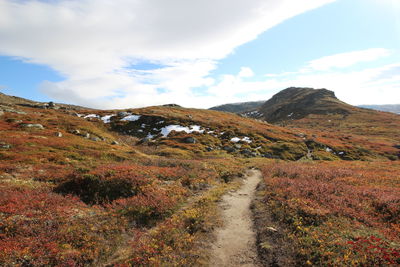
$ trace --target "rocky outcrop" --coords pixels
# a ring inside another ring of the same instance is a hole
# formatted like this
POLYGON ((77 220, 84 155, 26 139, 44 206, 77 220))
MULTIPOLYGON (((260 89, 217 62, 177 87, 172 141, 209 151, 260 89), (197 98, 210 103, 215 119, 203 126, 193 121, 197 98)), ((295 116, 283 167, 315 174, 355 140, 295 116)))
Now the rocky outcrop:
POLYGON ((350 113, 354 107, 343 102, 336 98, 334 92, 326 89, 322 89, 302 88, 292 87, 284 90, 275 95, 263 105, 258 111, 258 112, 262 114, 263 119, 271 123, 283 121, 303 118, 310 114, 340 114, 345 115, 350 113))
POLYGON ((23 123, 19 125, 21 126, 19 127, 23 128, 27 128, 40 129, 44 129, 44 126, 41 124, 33 124, 27 123, 23 123))

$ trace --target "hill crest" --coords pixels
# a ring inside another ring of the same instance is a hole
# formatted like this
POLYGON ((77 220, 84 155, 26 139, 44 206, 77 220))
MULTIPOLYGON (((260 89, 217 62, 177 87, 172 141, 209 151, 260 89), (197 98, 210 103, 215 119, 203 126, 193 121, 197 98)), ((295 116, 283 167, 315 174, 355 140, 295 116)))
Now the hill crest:
POLYGON ((334 92, 326 89, 316 89, 308 88, 290 87, 276 94, 269 100, 264 103, 258 110, 258 116, 269 122, 273 123, 281 121, 303 118, 310 114, 339 114, 346 115, 351 113, 355 107, 352 106, 341 101, 336 97, 334 92))

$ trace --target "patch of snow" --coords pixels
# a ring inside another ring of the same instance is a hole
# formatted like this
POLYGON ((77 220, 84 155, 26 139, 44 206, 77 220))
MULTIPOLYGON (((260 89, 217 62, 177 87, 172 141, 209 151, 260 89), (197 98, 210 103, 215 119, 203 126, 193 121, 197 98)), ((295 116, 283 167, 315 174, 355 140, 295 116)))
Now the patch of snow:
POLYGON ((250 138, 248 137, 244 137, 243 136, 242 141, 249 143, 251 143, 252 142, 250 138))
POLYGON ((143 131, 142 129, 140 129, 136 131, 140 132, 144 132, 143 131))
POLYGON ((141 116, 139 115, 129 115, 121 119, 121 121, 135 121, 139 120, 141 116))
POLYGON ((160 124, 164 123, 164 121, 159 121, 155 124, 160 124))
POLYGON ((230 141, 236 143, 240 141, 241 139, 237 137, 233 137, 233 139, 232 137, 230 141))
POLYGON ((201 130, 201 126, 197 125, 191 125, 193 126, 189 126, 191 127, 191 131, 193 132, 197 132, 202 133, 205 131, 203 130, 201 130))
POLYGON ((332 152, 333 150, 331 148, 327 147, 326 150, 326 152, 332 152))
POLYGON ((288 117, 289 117, 293 116, 293 112, 289 114, 288 117))
POLYGON ((179 125, 168 125, 168 126, 161 128, 161 134, 165 137, 167 137, 168 136, 170 132, 174 131, 179 132, 183 132, 181 131, 188 133, 196 132, 203 133, 204 131, 205 130, 200 130, 200 126, 196 125, 193 125, 189 127, 187 127, 179 125))
POLYGON ((143 123, 141 126, 141 128, 145 128, 146 126, 147 125, 143 123))
POLYGON ((96 114, 90 114, 83 117, 86 119, 89 118, 99 118, 100 116, 96 114))
POLYGON ((245 142, 250 143, 252 142, 250 138, 248 137, 238 138, 240 137, 234 137, 229 141, 236 143, 240 141, 241 141, 245 142))
POLYGON ((148 139, 153 139, 154 137, 155 136, 150 133, 147 133, 149 134, 145 137, 148 139))
POLYGON ((207 134, 211 134, 215 132, 213 131, 208 131, 207 134))
POLYGON ((113 114, 111 115, 106 115, 102 117, 101 116, 101 120, 104 122, 102 123, 109 123, 112 121, 110 120, 111 118, 112 117, 117 115, 113 114))
POLYGON ((340 152, 337 154, 342 155, 344 154, 344 152, 340 152))

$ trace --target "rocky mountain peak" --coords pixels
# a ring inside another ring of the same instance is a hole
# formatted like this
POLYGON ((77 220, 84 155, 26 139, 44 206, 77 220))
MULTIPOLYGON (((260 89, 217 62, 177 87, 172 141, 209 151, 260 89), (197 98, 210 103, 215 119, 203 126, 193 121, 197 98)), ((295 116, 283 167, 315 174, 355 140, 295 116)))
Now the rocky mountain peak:
POLYGON ((261 114, 263 114, 263 118, 269 122, 273 122, 284 121, 290 119, 299 119, 311 114, 349 114, 352 108, 353 107, 341 101, 335 96, 334 92, 326 89, 318 89, 308 88, 290 87, 278 93, 262 105, 258 111, 261 114))

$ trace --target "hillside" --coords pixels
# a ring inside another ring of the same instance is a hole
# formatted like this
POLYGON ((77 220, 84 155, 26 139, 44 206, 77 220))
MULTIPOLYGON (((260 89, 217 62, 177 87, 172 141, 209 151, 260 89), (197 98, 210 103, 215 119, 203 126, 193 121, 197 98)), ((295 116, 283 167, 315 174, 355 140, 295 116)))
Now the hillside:
POLYGON ((47 109, 45 108, 59 109, 80 110, 86 109, 87 111, 89 108, 73 105, 64 104, 51 102, 48 103, 44 102, 40 102, 34 101, 19 97, 6 95, 7 94, 0 93, 0 111, 9 108, 13 106, 21 106, 37 108, 42 108, 47 109))
POLYGON ((233 103, 221 105, 209 108, 211 110, 222 111, 227 112, 238 113, 242 113, 253 110, 257 109, 265 103, 265 101, 253 101, 251 102, 247 102, 233 103))
MULTIPOLYGON (((260 184, 257 195, 262 198, 255 211, 258 219, 266 219, 265 211, 276 212, 275 220, 267 223, 277 224, 281 236, 292 236, 290 247, 300 249, 296 263, 302 264, 316 255, 327 251, 318 247, 310 247, 298 232, 291 233, 288 229, 297 228, 300 218, 311 225, 314 218, 325 228, 312 234, 313 242, 321 239, 326 230, 336 233, 339 229, 323 223, 341 220, 339 226, 349 231, 329 243, 328 251, 337 240, 345 242, 364 234, 360 229, 368 230, 390 243, 387 248, 393 249, 399 244, 398 235, 398 176, 389 174, 399 173, 398 147, 394 141, 398 137, 396 115, 371 111, 370 124, 390 127, 377 129, 372 133, 364 129, 363 118, 350 112, 346 117, 361 121, 357 131, 363 130, 376 137, 337 133, 335 126, 330 133, 326 125, 311 121, 314 115, 297 120, 304 128, 280 126, 234 114, 210 110, 190 109, 172 105, 120 110, 95 110, 59 104, 42 106, 33 101, 4 96, 0 100, 0 266, 135 266, 208 266, 213 231, 221 224, 219 203, 223 195, 239 188, 246 170, 256 167, 262 171, 268 190, 260 184), (358 213, 349 209, 336 210, 323 200, 319 201, 313 198, 337 197, 330 183, 341 184, 340 201, 346 201, 355 189, 360 199, 350 203, 358 213), (315 188, 306 188, 309 194, 296 191, 292 183, 303 189, 312 177, 315 188), (347 219, 354 215, 358 224, 349 228, 347 219), (309 209, 296 199, 314 204, 309 209), (282 213, 288 221, 280 222, 282 213), (284 187, 291 188, 287 193, 281 191, 284 187), (352 166, 352 171, 345 171, 346 166, 352 166), (285 206, 273 206, 278 202, 285 206), (309 176, 302 173, 312 172, 309 176)), ((266 227, 258 227, 258 251, 268 255, 273 251, 268 249, 266 227)), ((347 250, 355 253, 351 260, 360 256, 346 244, 334 254, 337 264, 347 250)), ((344 114, 331 114, 327 116, 341 116, 336 123, 344 114)))
POLYGON ((376 111, 352 106, 337 99, 333 92, 325 89, 297 88, 288 88, 275 95, 256 111, 245 113, 244 116, 265 120, 272 123, 299 131, 305 134, 312 135, 320 142, 333 145, 339 140, 345 141, 345 143, 363 147, 363 151, 372 151, 377 149, 381 151, 386 151, 393 155, 388 158, 397 159, 400 154, 399 148, 400 140, 400 116, 396 114, 376 111))

